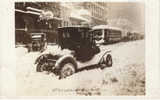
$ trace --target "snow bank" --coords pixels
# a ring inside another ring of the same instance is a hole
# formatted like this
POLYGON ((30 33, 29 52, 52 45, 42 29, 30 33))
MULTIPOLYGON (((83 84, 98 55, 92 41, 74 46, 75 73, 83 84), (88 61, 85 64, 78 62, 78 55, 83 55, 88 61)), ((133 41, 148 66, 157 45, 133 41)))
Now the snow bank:
POLYGON ((16 50, 16 55, 18 58, 24 56, 27 52, 27 48, 21 47, 20 47, 16 48, 15 52, 16 50))
POLYGON ((16 84, 15 73, 11 70, 9 69, 11 68, 4 67, 0 67, 0 96, 5 96, 6 97, 11 96, 15 96, 16 94, 16 86, 15 88, 16 84))

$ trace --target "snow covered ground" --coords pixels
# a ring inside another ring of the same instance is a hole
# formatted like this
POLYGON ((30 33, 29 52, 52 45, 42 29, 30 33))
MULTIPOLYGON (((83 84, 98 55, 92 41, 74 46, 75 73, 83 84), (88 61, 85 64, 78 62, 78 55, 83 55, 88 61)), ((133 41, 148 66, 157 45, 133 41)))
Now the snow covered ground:
MULTIPOLYGON (((17 87, 16 85, 17 91, 17 96, 88 96, 93 95, 106 96, 129 95, 145 95, 145 41, 143 40, 139 40, 137 41, 123 42, 115 44, 102 46, 101 47, 102 50, 112 50, 113 63, 113 67, 103 69, 97 68, 89 70, 84 70, 64 79, 60 80, 59 81, 58 77, 53 74, 42 73, 36 72, 36 67, 34 64, 35 59, 41 54, 37 52, 35 52, 27 53, 25 48, 16 48, 17 58, 17 64, 16 68, 17 70, 16 74, 17 82, 16 81, 17 87)), ((56 51, 56 45, 54 46, 48 46, 47 52, 48 51, 56 51)))

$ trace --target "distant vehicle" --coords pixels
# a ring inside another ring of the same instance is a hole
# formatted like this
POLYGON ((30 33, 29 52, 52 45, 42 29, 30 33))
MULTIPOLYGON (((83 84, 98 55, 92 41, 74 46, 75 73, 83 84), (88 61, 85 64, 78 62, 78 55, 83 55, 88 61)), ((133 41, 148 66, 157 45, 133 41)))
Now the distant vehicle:
POLYGON ((128 32, 127 35, 128 40, 139 40, 144 38, 144 35, 142 33, 134 32, 128 32))
POLYGON ((82 68, 86 68, 88 66, 97 65, 101 67, 99 68, 111 67, 112 65, 112 57, 110 53, 111 51, 104 50, 100 50, 100 48, 96 45, 94 36, 90 28, 86 27, 78 26, 74 26, 70 27, 62 27, 58 28, 58 46, 61 47, 60 51, 58 48, 55 50, 59 50, 60 52, 56 51, 53 51, 53 53, 49 53, 43 54, 37 58, 36 62, 35 63, 37 66, 37 72, 47 71, 52 72, 59 76, 60 79, 71 75, 76 72, 80 69, 82 68), (69 52, 64 52, 67 51, 69 52))
POLYGON ((95 37, 99 38, 97 39, 97 43, 112 43, 121 41, 122 37, 122 30, 119 28, 115 27, 111 27, 107 25, 97 25, 99 26, 94 26, 92 29, 95 36, 95 37))
POLYGON ((45 50, 47 45, 46 38, 46 34, 44 33, 30 33, 30 40, 31 40, 28 44, 28 49, 29 53, 31 51, 41 51, 45 50))

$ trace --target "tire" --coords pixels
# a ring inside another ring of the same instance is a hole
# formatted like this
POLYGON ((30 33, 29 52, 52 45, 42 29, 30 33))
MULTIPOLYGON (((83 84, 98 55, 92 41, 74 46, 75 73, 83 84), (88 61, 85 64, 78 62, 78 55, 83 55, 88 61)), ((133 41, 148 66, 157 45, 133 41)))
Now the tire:
POLYGON ((47 67, 46 63, 42 63, 42 65, 40 62, 38 65, 37 63, 36 71, 38 72, 42 72, 46 70, 46 65, 47 67))
POLYGON ((67 77, 70 76, 75 73, 77 69, 76 66, 75 62, 71 59, 65 59, 61 64, 61 66, 59 72, 59 79, 62 79, 67 77))
POLYGON ((113 57, 109 54, 108 54, 105 60, 105 63, 107 67, 111 67, 113 63, 112 58, 113 57))
POLYGON ((29 47, 28 49, 28 53, 31 51, 29 47))

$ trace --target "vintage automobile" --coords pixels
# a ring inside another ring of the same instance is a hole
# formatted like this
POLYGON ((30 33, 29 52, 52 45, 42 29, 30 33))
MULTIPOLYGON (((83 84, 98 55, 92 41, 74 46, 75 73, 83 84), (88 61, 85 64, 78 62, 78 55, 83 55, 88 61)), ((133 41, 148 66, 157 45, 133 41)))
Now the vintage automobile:
POLYGON ((46 44, 47 46, 46 42, 47 44, 46 39, 46 34, 44 33, 30 33, 30 40, 31 40, 29 44, 28 42, 28 52, 33 51, 44 51, 46 48, 46 44))
POLYGON ((111 67, 112 65, 112 57, 110 53, 111 51, 102 50, 96 45, 95 40, 96 39, 93 34, 91 29, 88 27, 76 26, 74 26, 69 27, 62 27, 58 28, 58 44, 57 49, 53 50, 53 53, 45 53, 41 55, 37 58, 35 62, 36 66, 36 71, 39 72, 45 71, 52 72, 59 76, 60 79, 72 75, 72 74, 77 72, 78 70, 82 68, 86 68, 88 66, 95 66, 97 65, 101 67, 99 68, 111 67))

